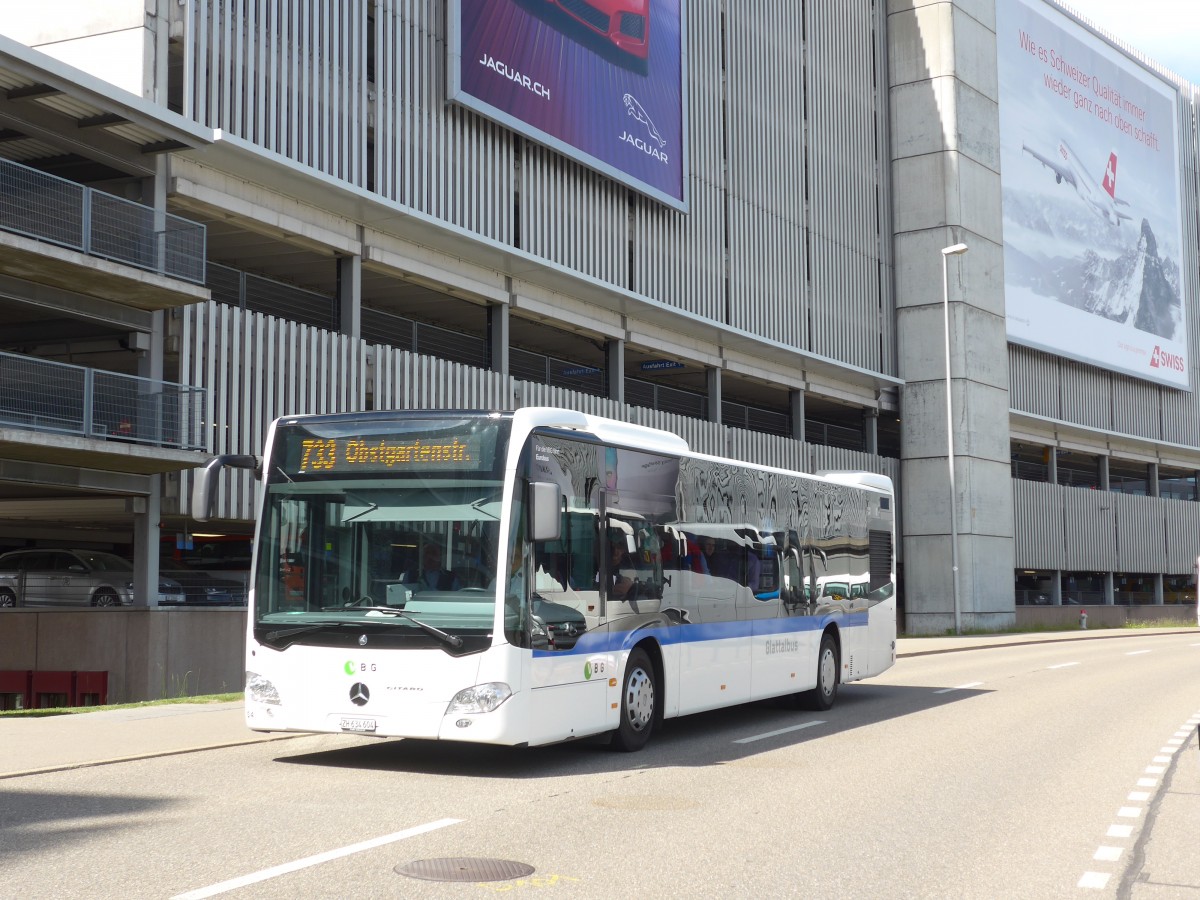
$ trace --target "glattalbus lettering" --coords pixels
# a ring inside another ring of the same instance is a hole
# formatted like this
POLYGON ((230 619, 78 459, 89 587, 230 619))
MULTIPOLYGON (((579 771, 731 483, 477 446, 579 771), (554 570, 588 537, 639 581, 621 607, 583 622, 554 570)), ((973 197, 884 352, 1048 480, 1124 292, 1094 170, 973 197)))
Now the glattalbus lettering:
POLYGON ((544 85, 531 79, 507 64, 485 53, 478 63, 548 102, 551 98, 550 90, 544 85))
POLYGON ((774 639, 768 639, 765 643, 765 651, 766 655, 772 655, 780 653, 793 653, 798 651, 799 647, 799 643, 797 639, 789 638, 776 638, 774 639))
POLYGON ((657 148, 648 144, 643 140, 624 131, 619 140, 629 144, 654 159, 664 164, 668 164, 669 160, 668 155, 662 152, 657 148))

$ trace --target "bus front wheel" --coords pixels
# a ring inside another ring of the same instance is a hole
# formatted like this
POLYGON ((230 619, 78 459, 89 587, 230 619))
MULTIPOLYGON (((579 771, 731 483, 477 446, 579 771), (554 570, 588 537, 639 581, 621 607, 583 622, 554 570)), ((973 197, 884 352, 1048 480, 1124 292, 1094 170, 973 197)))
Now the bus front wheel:
POLYGON ((839 679, 839 656, 837 642, 831 633, 825 633, 822 638, 817 661, 817 683, 814 689, 799 694, 797 698, 801 708, 824 712, 833 706, 837 695, 839 679))
POLYGON ((614 749, 630 752, 642 749, 650 738, 656 716, 656 688, 654 670, 649 658, 644 650, 634 649, 628 657, 623 681, 620 723, 613 737, 611 745, 614 749))

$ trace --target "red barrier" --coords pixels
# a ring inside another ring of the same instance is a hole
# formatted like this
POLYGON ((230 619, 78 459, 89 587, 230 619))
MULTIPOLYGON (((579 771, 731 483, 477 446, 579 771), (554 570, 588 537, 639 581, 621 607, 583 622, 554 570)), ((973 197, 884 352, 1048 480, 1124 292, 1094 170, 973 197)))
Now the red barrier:
POLYGON ((32 702, 31 680, 32 672, 27 670, 21 671, 0 671, 0 710, 23 709, 31 708, 32 702))
POLYGON ((33 671, 32 676, 32 690, 33 708, 40 709, 75 706, 74 672, 66 671, 33 671))

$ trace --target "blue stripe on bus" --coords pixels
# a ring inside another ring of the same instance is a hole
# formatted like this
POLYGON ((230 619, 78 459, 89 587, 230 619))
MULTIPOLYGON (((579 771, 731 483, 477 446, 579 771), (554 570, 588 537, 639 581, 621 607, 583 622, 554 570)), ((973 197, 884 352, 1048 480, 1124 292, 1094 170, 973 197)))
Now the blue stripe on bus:
POLYGON ((622 651, 644 635, 652 635, 661 644, 679 644, 783 634, 821 631, 832 622, 843 628, 867 626, 869 617, 866 612, 811 617, 806 616, 681 625, 658 624, 646 627, 636 627, 626 630, 585 632, 572 648, 564 650, 533 650, 534 658, 549 657, 562 658, 566 656, 622 651))

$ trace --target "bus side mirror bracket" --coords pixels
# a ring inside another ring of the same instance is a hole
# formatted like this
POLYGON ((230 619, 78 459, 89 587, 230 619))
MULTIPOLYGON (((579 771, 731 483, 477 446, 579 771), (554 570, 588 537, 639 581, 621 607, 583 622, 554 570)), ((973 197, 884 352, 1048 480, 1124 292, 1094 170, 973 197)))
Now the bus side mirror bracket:
POLYGON ((529 486, 529 539, 534 542, 559 540, 561 534, 562 492, 557 484, 550 482, 531 482, 529 486))
POLYGON ((247 469, 254 471, 256 477, 260 477, 260 459, 254 455, 231 454, 214 456, 203 466, 193 471, 192 504, 192 515, 197 521, 206 522, 211 518, 216 488, 220 472, 224 467, 247 469))

